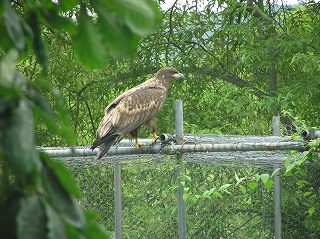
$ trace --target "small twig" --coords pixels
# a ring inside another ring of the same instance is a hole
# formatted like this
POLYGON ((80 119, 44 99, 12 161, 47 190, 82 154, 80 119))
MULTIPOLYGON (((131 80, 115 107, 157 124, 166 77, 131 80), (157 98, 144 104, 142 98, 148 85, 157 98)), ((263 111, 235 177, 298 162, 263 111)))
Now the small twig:
POLYGON ((93 135, 95 135, 96 130, 93 119, 92 115, 88 102, 84 99, 85 104, 88 111, 92 127, 93 131, 93 135))
POLYGON ((170 8, 169 23, 169 35, 167 40, 168 40, 169 43, 171 37, 173 33, 172 24, 172 20, 174 8, 177 3, 178 0, 176 0, 170 8))
POLYGON ((93 80, 87 83, 76 93, 78 98, 79 97, 80 97, 83 92, 90 86, 99 81, 97 80, 93 80))

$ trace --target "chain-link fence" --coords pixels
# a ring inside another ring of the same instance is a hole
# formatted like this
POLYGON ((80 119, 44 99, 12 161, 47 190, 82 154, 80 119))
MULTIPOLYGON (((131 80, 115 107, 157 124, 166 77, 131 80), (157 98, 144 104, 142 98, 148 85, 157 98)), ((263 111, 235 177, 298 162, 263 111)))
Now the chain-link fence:
MULTIPOLYGON (((136 154, 130 155, 108 156, 101 160, 96 160, 94 156, 81 156, 58 158, 64 161, 73 174, 83 193, 80 203, 83 207, 97 212, 100 216, 100 222, 109 231, 113 233, 117 224, 121 224, 122 238, 179 238, 179 205, 177 192, 182 185, 183 191, 183 201, 186 207, 185 216, 187 238, 273 238, 275 229, 274 220, 274 191, 260 185, 255 189, 251 189, 246 186, 255 174, 269 173, 271 175, 276 164, 283 166, 288 151, 282 150, 275 151, 243 151, 186 153, 174 155, 158 154, 136 154), (121 201, 120 219, 116 224, 115 220, 116 202, 115 188, 117 183, 114 179, 117 171, 121 174, 121 201), (243 182, 237 183, 236 177, 240 180, 246 178, 243 182), (178 161, 176 157, 182 157, 182 162, 178 161), (182 170, 182 174, 178 176, 178 169, 182 170)), ((215 145, 219 143, 271 143, 290 142, 288 138, 277 137, 239 136, 215 136, 211 135, 199 136, 187 136, 185 138, 185 144, 198 144, 209 143, 215 145)))

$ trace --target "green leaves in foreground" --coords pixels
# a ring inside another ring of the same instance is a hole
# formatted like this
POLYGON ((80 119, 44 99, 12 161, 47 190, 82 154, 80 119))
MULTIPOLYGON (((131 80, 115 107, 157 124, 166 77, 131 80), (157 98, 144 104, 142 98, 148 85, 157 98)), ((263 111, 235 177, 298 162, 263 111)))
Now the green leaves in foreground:
POLYGON ((73 37, 73 47, 79 58, 83 64, 90 68, 101 68, 105 65, 106 61, 106 56, 107 56, 105 48, 99 35, 95 25, 92 20, 87 14, 85 9, 82 8, 79 19, 78 18, 79 23, 77 36, 73 37))
POLYGON ((16 176, 17 183, 22 184, 28 184, 35 185, 37 180, 36 179, 37 174, 39 174, 40 167, 38 155, 36 150, 34 147, 34 137, 32 112, 30 108, 30 103, 22 96, 22 92, 25 91, 26 85, 22 78, 13 67, 14 62, 17 57, 16 51, 10 51, 0 62, 0 134, 0 158, 10 159, 5 162, 16 176))
POLYGON ((63 181, 66 178, 59 178, 56 172, 52 170, 53 161, 50 163, 51 159, 47 156, 45 154, 41 154, 42 162, 43 162, 42 179, 43 186, 46 192, 46 198, 48 202, 54 209, 63 219, 67 223, 68 223, 77 228, 83 228, 85 223, 84 216, 78 204, 75 200, 74 197, 69 194, 70 190, 74 191, 77 190, 75 185, 72 181, 68 183, 63 181), (51 169, 49 166, 51 163, 51 169), (67 185, 67 188, 65 186, 67 185))
POLYGON ((2 213, 0 215, 0 235, 4 238, 18 238, 43 239, 48 238, 53 239, 57 238, 61 239, 68 238, 88 238, 92 239, 101 238, 108 238, 101 228, 96 224, 98 217, 91 214, 83 214, 78 203, 73 196, 70 195, 69 192, 79 195, 79 191, 73 181, 68 172, 64 169, 62 164, 52 161, 49 157, 42 153, 40 154, 42 166, 41 184, 35 186, 37 193, 32 194, 28 193, 13 192, 4 199, 0 201, 0 209, 2 213), (61 174, 65 172, 67 176, 61 174), (67 178, 71 181, 66 181, 67 178))
POLYGON ((137 49, 140 37, 150 33, 155 30, 160 21, 160 12, 157 5, 154 1, 150 0, 129 1, 125 0, 109 1, 98 0, 96 1, 92 1, 93 8, 97 14, 97 21, 88 15, 86 7, 82 3, 80 14, 78 18, 78 32, 73 38, 73 47, 79 58, 83 64, 92 69, 95 68, 102 68, 107 63, 107 55, 110 54, 116 56, 132 55, 137 49))
POLYGON ((78 238, 107 238, 105 234, 96 223, 96 217, 86 216, 75 199, 80 197, 80 191, 77 187, 71 175, 61 162, 51 160, 46 154, 38 152, 35 146, 34 133, 33 109, 35 113, 40 113, 46 124, 55 133, 59 133, 70 142, 70 133, 71 128, 66 112, 64 111, 62 99, 53 89, 52 94, 56 96, 57 115, 46 100, 41 97, 33 86, 27 83, 14 67, 14 63, 17 57, 16 51, 12 50, 0 60, 0 176, 1 180, 0 189, 0 232, 1 238, 51 239, 78 238), (63 123, 63 127, 59 126, 57 119, 63 123))
POLYGON ((102 0, 86 1, 82 0, 62 1, 55 2, 47 1, 28 2, 25 7, 24 2, 19 5, 23 10, 27 20, 26 20, 17 13, 10 1, 5 0, 0 3, 0 33, 2 37, 0 39, 0 49, 7 51, 13 47, 17 49, 21 52, 31 48, 36 55, 38 62, 42 65, 45 73, 48 65, 48 57, 41 30, 43 25, 51 31, 58 33, 67 33, 72 39, 73 48, 82 63, 90 69, 103 68, 106 64, 108 59, 107 56, 111 55, 116 57, 133 55, 136 51, 141 37, 151 33, 155 31, 161 19, 161 13, 156 2, 152 0, 114 0, 108 1, 102 0), (66 11, 73 12, 78 16, 76 22, 74 18, 64 16, 66 11))
POLYGON ((156 29, 157 25, 160 21, 161 14, 157 5, 155 1, 149 0, 137 0, 133 1, 129 0, 119 0, 105 1, 101 0, 97 2, 104 3, 108 8, 116 13, 120 16, 124 23, 128 26, 131 31, 140 36, 148 34, 152 32, 156 29))
POLYGON ((25 47, 24 36, 22 24, 22 20, 18 14, 13 10, 9 1, 4 1, 3 4, 3 20, 4 26, 0 26, 6 29, 6 31, 8 38, 2 36, 0 41, 1 45, 5 45, 6 48, 12 44, 14 45, 16 49, 23 50, 25 47), (11 42, 8 41, 10 38, 11 42))
POLYGON ((160 18, 160 12, 153 0, 125 1, 105 1, 101 0, 91 1, 78 0, 64 1, 22 1, 18 3, 7 0, 2 0, 0 4, 0 50, 3 56, 0 60, 0 174, 1 178, 0 191, 0 232, 1 238, 51 239, 78 238, 98 239, 108 238, 96 223, 97 217, 82 211, 76 199, 81 195, 70 174, 61 163, 53 161, 46 155, 38 152, 35 146, 34 137, 34 115, 43 120, 46 127, 54 133, 62 137, 70 144, 74 144, 75 140, 68 114, 63 105, 63 101, 59 91, 50 88, 43 82, 26 82, 16 69, 16 63, 22 52, 32 49, 43 68, 43 72, 47 73, 48 55, 43 39, 45 27, 54 33, 67 33, 66 39, 72 38, 74 49, 83 64, 90 68, 102 68, 107 61, 108 53, 117 56, 133 54, 137 48, 140 37, 155 30, 160 18), (55 109, 38 92, 39 88, 50 92, 55 104, 55 109), (78 25, 72 17, 66 17, 66 11, 77 14, 78 25), (93 6, 86 5, 90 2, 93 6))

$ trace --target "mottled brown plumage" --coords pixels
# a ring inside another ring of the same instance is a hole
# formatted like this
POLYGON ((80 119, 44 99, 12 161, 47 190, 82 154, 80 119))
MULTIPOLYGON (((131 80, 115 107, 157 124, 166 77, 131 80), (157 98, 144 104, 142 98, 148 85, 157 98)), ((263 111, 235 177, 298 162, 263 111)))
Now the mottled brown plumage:
POLYGON ((140 127, 145 124, 149 127, 151 132, 155 135, 156 129, 155 116, 160 109, 164 102, 169 88, 172 81, 177 80, 184 80, 184 76, 179 71, 172 67, 167 67, 159 70, 155 75, 155 76, 139 85, 125 92, 118 97, 106 107, 104 117, 100 123, 97 132, 97 137, 91 148, 92 150, 100 145, 97 157, 98 160, 109 151, 110 147, 118 143, 124 136, 128 134, 133 138, 135 138, 137 147, 140 145, 137 142, 140 127))

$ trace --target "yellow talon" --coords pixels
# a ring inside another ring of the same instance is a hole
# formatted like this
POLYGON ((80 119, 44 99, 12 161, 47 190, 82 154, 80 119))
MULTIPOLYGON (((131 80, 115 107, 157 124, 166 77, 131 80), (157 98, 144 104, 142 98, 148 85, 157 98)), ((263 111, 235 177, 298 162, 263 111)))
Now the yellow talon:
POLYGON ((155 144, 157 140, 159 137, 156 133, 152 133, 151 136, 152 140, 152 144, 155 144))
POLYGON ((136 149, 138 149, 142 146, 146 146, 146 144, 140 143, 138 137, 137 139, 136 137, 135 142, 136 149))

